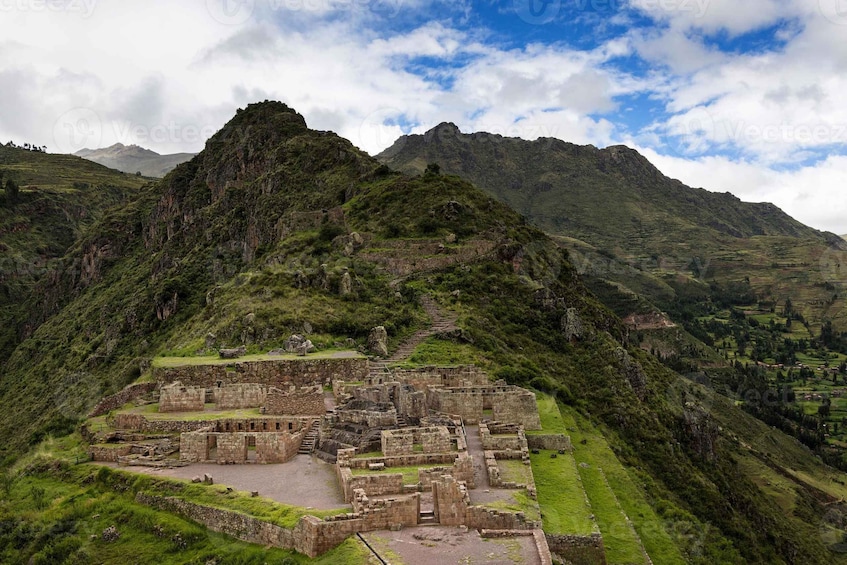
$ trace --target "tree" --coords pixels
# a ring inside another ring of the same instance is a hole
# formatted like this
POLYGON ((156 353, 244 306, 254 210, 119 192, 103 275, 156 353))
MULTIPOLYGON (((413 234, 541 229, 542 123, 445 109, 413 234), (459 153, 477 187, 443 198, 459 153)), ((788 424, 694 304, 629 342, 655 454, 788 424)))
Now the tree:
POLYGON ((19 194, 19 188, 17 184, 11 178, 6 180, 5 189, 6 201, 9 206, 13 206, 17 203, 19 194))
POLYGON ((441 170, 439 165, 436 163, 431 163, 427 165, 424 175, 431 175, 436 176, 440 175, 441 170))

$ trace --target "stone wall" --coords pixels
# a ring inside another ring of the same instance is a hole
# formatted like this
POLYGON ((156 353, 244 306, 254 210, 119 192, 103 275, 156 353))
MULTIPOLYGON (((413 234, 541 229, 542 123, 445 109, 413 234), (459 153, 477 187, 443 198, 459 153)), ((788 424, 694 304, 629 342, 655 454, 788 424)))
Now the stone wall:
POLYGON ((459 416, 467 424, 476 424, 480 422, 483 416, 483 394, 459 389, 431 389, 427 394, 428 405, 431 409, 445 414, 459 416))
POLYGON ((533 449, 557 451, 563 450, 566 451, 572 451, 573 449, 571 442, 570 437, 565 435, 528 435, 526 437, 529 449, 533 449))
POLYGON ((493 422, 488 424, 484 423, 480 424, 479 429, 483 450, 494 451, 514 451, 524 453, 528 456, 528 443, 524 432, 521 426, 517 424, 511 424, 505 425, 493 422))
POLYGON ((178 412, 202 412, 205 406, 206 392, 205 388, 200 387, 184 386, 180 381, 160 388, 159 412, 165 413, 178 412))
POLYGON ((188 386, 211 388, 226 384, 255 383, 267 386, 283 387, 290 384, 300 387, 316 384, 331 386, 333 380, 356 381, 364 381, 369 373, 368 361, 364 358, 312 359, 295 359, 256 361, 235 361, 231 364, 197 365, 174 367, 157 367, 152 370, 155 378, 160 384, 168 384, 179 381, 188 386))
MULTIPOLYGON (((411 369, 397 368, 392 369, 395 381, 410 385, 419 390, 423 391, 431 388, 464 387, 490 384, 490 380, 487 374, 477 367, 469 365, 470 366, 442 367, 431 366, 411 369)), ((370 382, 367 384, 382 384, 380 383, 370 382)))
POLYGON ((173 513, 196 522, 215 532, 219 532, 249 543, 295 550, 311 558, 315 558, 332 549, 354 533, 397 528, 416 525, 419 517, 419 496, 415 495, 383 501, 370 501, 365 496, 358 499, 358 512, 330 517, 324 520, 311 516, 302 517, 293 529, 284 528, 241 513, 189 502, 175 497, 154 496, 139 492, 136 496, 136 502, 159 510, 173 513))
POLYGON ((411 527, 418 525, 420 514, 420 494, 417 493, 403 497, 384 499, 373 501, 369 499, 366 492, 361 489, 355 489, 352 502, 354 513, 368 517, 367 524, 368 529, 385 530, 393 530, 403 527, 411 527))
POLYGON ((413 433, 419 433, 421 438, 420 442, 424 453, 440 453, 453 451, 453 447, 449 433, 446 427, 436 427, 434 428, 418 428, 414 429, 413 433))
POLYGON ((492 403, 493 418, 495 421, 522 424, 526 430, 541 430, 540 417, 537 408, 536 396, 533 392, 517 387, 511 387, 510 391, 496 396, 496 401, 492 403))
POLYGON ((605 550, 601 534, 596 533, 588 536, 558 535, 545 534, 549 548, 552 554, 562 560, 578 565, 606 565, 605 550))
POLYGON ((258 431, 262 432, 281 431, 295 432, 311 425, 315 417, 278 417, 230 418, 215 420, 152 420, 147 418, 142 414, 124 413, 115 415, 115 428, 119 430, 131 430, 146 433, 181 433, 202 430, 211 427, 213 431, 221 432, 242 431, 258 431))
POLYGON ((396 495, 403 494, 404 490, 403 485, 403 475, 399 473, 376 473, 368 475, 353 475, 351 468, 336 466, 337 475, 343 491, 345 502, 352 502, 354 495, 354 491, 360 490, 365 494, 369 496, 375 496, 396 495))
POLYGON ((220 410, 243 409, 258 408, 264 405, 268 394, 268 387, 254 383, 243 383, 241 384, 228 384, 213 388, 216 409, 220 410))
POLYGON ((345 405, 336 409, 336 418, 339 423, 349 423, 367 426, 369 428, 397 428, 397 412, 393 405, 389 403, 376 403, 364 400, 353 400, 345 405))
POLYGON ((153 382, 129 385, 116 394, 103 398, 94 408, 89 415, 90 418, 97 417, 117 409, 138 398, 151 393, 157 388, 158 383, 153 382))
POLYGON ((113 446, 97 446, 93 445, 88 447, 88 455, 92 461, 101 462, 118 462, 120 457, 124 457, 130 454, 132 450, 132 444, 120 444, 113 446))
POLYGON ((206 431, 200 431, 180 434, 180 460, 193 463, 211 461, 221 464, 241 464, 251 462, 263 464, 270 463, 285 463, 296 454, 305 435, 304 431, 294 433, 282 432, 250 433, 239 432, 229 433, 222 433, 206 431))
POLYGON ((411 431, 407 429, 401 429, 397 430, 383 430, 381 434, 381 450, 384 456, 389 457, 404 455, 409 455, 414 453, 414 437, 411 431))
POLYGON ((300 389, 292 389, 282 390, 272 386, 264 403, 264 413, 272 415, 304 415, 321 416, 327 413, 322 386, 314 386, 300 389))

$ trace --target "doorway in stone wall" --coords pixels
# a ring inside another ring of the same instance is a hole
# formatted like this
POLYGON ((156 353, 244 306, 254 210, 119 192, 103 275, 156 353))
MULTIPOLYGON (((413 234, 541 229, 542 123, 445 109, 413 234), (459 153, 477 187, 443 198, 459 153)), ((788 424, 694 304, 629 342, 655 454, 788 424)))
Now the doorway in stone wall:
POLYGON ((207 438, 205 461, 213 461, 217 460, 217 435, 208 435, 207 438))
POLYGON ((246 435, 245 438, 245 443, 246 455, 245 460, 254 462, 257 461, 256 442, 256 437, 253 435, 246 435))

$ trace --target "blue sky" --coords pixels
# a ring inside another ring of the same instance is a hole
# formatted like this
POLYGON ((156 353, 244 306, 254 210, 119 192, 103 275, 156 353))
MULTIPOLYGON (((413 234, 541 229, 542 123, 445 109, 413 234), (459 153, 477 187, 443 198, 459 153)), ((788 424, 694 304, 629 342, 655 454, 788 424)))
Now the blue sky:
POLYGON ((840 196, 847 180, 847 107, 840 103, 847 86, 847 0, 505 0, 499 1, 385 0, 0 0, 0 104, 15 111, 0 111, 0 138, 46 145, 51 151, 70 152, 89 146, 136 143, 161 152, 194 151, 240 107, 259 99, 281 99, 303 113, 311 127, 336 131, 373 154, 404 133, 421 133, 443 121, 453 121, 465 132, 486 131, 530 139, 546 136, 602 147, 622 143, 635 147, 668 175, 711 190, 732 192, 747 201, 772 201, 808 225, 847 234, 847 200, 840 196))

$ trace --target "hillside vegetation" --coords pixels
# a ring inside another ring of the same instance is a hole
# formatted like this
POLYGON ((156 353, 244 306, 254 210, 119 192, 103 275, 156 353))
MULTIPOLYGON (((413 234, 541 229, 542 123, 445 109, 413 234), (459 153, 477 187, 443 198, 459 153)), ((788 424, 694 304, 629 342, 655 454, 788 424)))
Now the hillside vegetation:
MULTIPOLYGON (((425 293, 457 315, 462 332, 449 340, 428 340, 411 359, 435 363, 475 360, 496 377, 550 394, 563 410, 559 417, 577 443, 573 461, 590 495, 603 504, 598 527, 609 528, 615 503, 633 518, 633 530, 618 534, 612 543, 617 560, 638 553, 640 541, 656 558, 697 563, 842 563, 846 558, 835 551, 843 518, 835 504, 847 476, 826 466, 782 433, 765 427, 734 405, 685 380, 638 347, 622 321, 587 290, 577 270, 558 245, 514 211, 460 177, 439 174, 434 168, 416 177, 393 172, 336 135, 309 130, 301 116, 283 104, 270 101, 241 110, 198 156, 86 226, 62 256, 62 264, 84 263, 85 278, 59 273, 26 296, 28 307, 49 314, 4 361, 0 386, 0 434, 8 466, 26 480, 5 493, 0 510, 0 551, 32 558, 50 541, 61 542, 66 562, 105 561, 107 548, 80 541, 113 516, 138 544, 150 544, 153 524, 163 523, 168 535, 190 536, 190 563, 225 553, 194 527, 152 511, 135 509, 120 489, 133 489, 120 474, 91 475, 72 461, 34 464, 31 449, 51 444, 53 435, 75 438, 75 427, 99 397, 147 375, 154 357, 197 355, 211 333, 216 345, 244 345, 255 355, 280 346, 292 332, 306 332, 321 350, 350 338, 362 346, 372 326, 385 325, 393 346, 427 323, 418 299, 425 293), (59 502, 38 509, 46 497, 32 486, 50 493, 59 502)), ((147 545, 138 562, 161 562, 147 545)), ((782 229, 804 231, 787 220, 782 229)))

